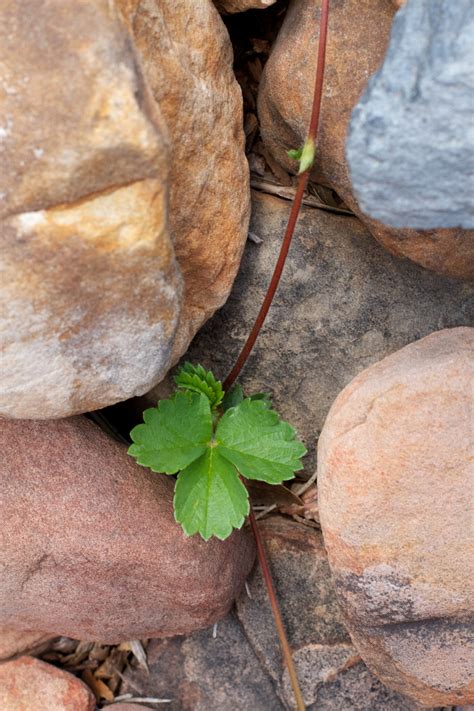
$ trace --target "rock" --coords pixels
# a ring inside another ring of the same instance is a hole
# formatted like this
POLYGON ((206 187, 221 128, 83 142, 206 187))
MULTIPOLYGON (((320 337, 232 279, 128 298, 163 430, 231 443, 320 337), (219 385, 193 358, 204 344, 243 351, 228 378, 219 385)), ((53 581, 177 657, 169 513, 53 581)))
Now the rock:
POLYGON ((73 5, 56 0, 23 0, 0 8, 0 65, 4 67, 0 106, 0 145, 2 168, 0 179, 0 237, 2 244, 2 262, 0 327, 3 347, 0 387, 0 414, 18 418, 58 417, 103 406, 148 390, 168 369, 180 309, 181 283, 167 227, 167 141, 164 125, 146 89, 128 35, 113 5, 106 0, 87 0, 73 5))
POLYGON ((210 0, 184 0, 162 3, 119 0, 134 35, 136 51, 122 18, 109 0, 88 0, 72 5, 56 0, 23 0, 0 9, 0 65, 4 67, 0 100, 0 149, 3 168, 0 183, 0 234, 2 242, 2 278, 0 326, 4 348, 0 371, 0 416, 34 419, 60 417, 99 408, 146 392, 164 376, 172 362, 180 356, 201 324, 224 302, 236 273, 247 232, 249 204, 248 168, 243 149, 241 93, 232 72, 232 52, 226 30, 210 0), (192 17, 194 32, 187 32, 192 17))
POLYGON ((96 707, 95 700, 90 690, 81 681, 71 674, 39 660, 25 656, 16 660, 0 664, 0 706, 3 711, 64 711, 93 711, 96 707))
MULTIPOLYGON (((310 711, 330 711, 345 708, 363 711, 414 711, 414 706, 409 700, 384 688, 368 671, 361 661, 358 653, 351 643, 337 604, 326 554, 320 532, 282 517, 266 519, 259 524, 267 549, 280 605, 306 707, 310 711)), ((287 670, 283 671, 283 662, 260 568, 256 567, 249 580, 251 598, 243 593, 237 601, 237 612, 250 644, 274 683, 284 705, 290 709, 293 705, 293 696, 287 670)))
POLYGON ((222 711, 245 711, 250 708, 259 711, 285 711, 273 688, 272 684, 247 640, 233 611, 215 627, 184 637, 162 640, 153 640, 147 648, 147 654, 150 673, 140 669, 128 670, 121 692, 173 700, 173 711, 208 711, 213 708, 222 711))
MULTIPOLYGON (((472 323, 474 289, 471 285, 439 277, 409 262, 394 259, 375 242, 358 219, 304 207, 278 292, 254 351, 239 379, 246 392, 272 391, 276 407, 283 417, 294 425, 309 451, 305 467, 308 475, 314 471, 316 460, 316 440, 332 403, 344 386, 363 369, 412 341, 440 328, 472 323)), ((225 377, 233 364, 252 326, 275 265, 289 210, 289 202, 259 193, 254 193, 251 231, 264 240, 260 245, 248 241, 239 274, 228 302, 198 334, 185 355, 185 359, 209 367, 220 377, 225 377)), ((141 416, 141 411, 165 394, 169 378, 145 397, 133 403, 137 410, 135 419, 129 421, 128 431, 141 416)), ((123 426, 130 414, 121 409, 117 416, 117 426, 123 426)))
POLYGON ((347 153, 352 181, 360 206, 366 213, 388 225, 419 228, 454 227, 474 228, 473 176, 474 172, 474 141, 469 129, 472 124, 472 108, 474 104, 474 47, 472 40, 474 29, 474 5, 468 0, 449 4, 424 0, 407 4, 394 20, 389 49, 382 67, 371 80, 353 113, 347 145, 347 153))
POLYGON ((274 4, 277 0, 214 0, 214 3, 219 11, 220 12, 226 14, 232 14, 237 12, 241 12, 253 9, 265 9, 274 4))
POLYGON ((470 527, 472 508, 472 392, 474 329, 456 328, 437 332, 400 350, 362 372, 339 394, 329 414, 319 441, 318 483, 321 524, 338 595, 353 639, 366 663, 387 685, 425 705, 471 704, 474 698, 469 682, 474 661, 474 648, 472 644, 473 554, 470 527))
POLYGON ((242 95, 232 70, 233 52, 226 28, 210 0, 118 0, 130 26, 149 86, 168 127, 171 143, 169 220, 177 257, 185 282, 185 294, 179 329, 174 345, 173 361, 180 357, 200 326, 225 302, 238 269, 247 234, 250 209, 249 173, 244 147, 242 95))
MULTIPOLYGON (((311 177, 332 187, 367 226, 375 238, 394 254, 407 257, 428 268, 450 276, 468 278, 474 276, 474 235, 461 229, 423 231, 389 228, 364 214, 354 196, 345 155, 345 141, 352 111, 371 76, 382 62, 389 40, 390 29, 395 7, 386 0, 363 2, 359 0, 347 0, 330 5, 330 13, 325 80, 320 127, 316 151, 316 163, 311 177)), ((295 172, 296 164, 287 155, 288 149, 297 147, 303 143, 307 132, 311 108, 319 27, 318 22, 321 0, 292 0, 264 71, 259 92, 259 114, 262 136, 267 147, 277 160, 290 172, 295 172)))
POLYGON ((40 649, 52 639, 52 635, 37 631, 20 631, 2 627, 0 630, 0 661, 13 657, 20 654, 35 652, 40 649))
POLYGON ((82 640, 97 640, 109 644, 126 640, 180 634, 208 625, 225 615, 239 591, 253 563, 254 552, 252 539, 247 529, 236 533, 224 542, 213 539, 208 543, 197 537, 187 538, 174 520, 172 502, 174 479, 150 473, 127 456, 125 448, 108 437, 87 419, 77 417, 55 421, 24 421, 0 420, 2 491, 2 578, 1 623, 19 631, 37 629, 82 640))
MULTIPOLYGON (((129 671, 122 690, 160 698, 172 698, 175 711, 218 709, 222 711, 244 711, 248 709, 280 711, 293 708, 293 700, 286 675, 283 671, 277 636, 259 568, 257 566, 249 579, 250 599, 244 590, 238 600, 237 617, 233 611, 218 626, 185 637, 152 641, 147 651, 151 674, 139 669, 129 671)), ((278 516, 259 524, 266 543, 285 622, 295 654, 297 669, 309 711, 342 711, 416 711, 410 701, 387 689, 371 675, 360 659, 347 634, 336 601, 320 532, 278 516)))

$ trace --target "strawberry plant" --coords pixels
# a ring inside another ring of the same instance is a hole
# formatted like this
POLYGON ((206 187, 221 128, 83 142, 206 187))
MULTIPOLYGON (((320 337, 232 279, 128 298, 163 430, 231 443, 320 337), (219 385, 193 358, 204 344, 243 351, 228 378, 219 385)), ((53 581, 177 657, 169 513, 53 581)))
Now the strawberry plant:
POLYGON ((132 444, 128 451, 140 464, 149 467, 152 471, 170 475, 177 474, 174 499, 175 518, 188 536, 199 533, 206 542, 212 535, 223 540, 230 535, 233 529, 241 527, 249 513, 249 497, 241 477, 277 484, 294 477, 294 473, 302 468, 301 458, 306 452, 304 445, 296 438, 294 429, 280 418, 272 408, 268 394, 261 393, 246 398, 238 384, 226 393, 217 379, 203 368, 186 363, 174 379, 179 390, 170 398, 159 402, 156 408, 147 409, 144 413, 144 423, 136 426, 131 432, 132 444))
POLYGON ((188 535, 199 532, 207 541, 212 535, 225 539, 234 528, 239 528, 247 515, 255 538, 258 558, 266 585, 280 643, 294 693, 297 711, 304 711, 305 706, 290 648, 284 627, 263 542, 241 478, 258 479, 275 484, 291 478, 300 468, 305 449, 288 423, 283 422, 272 408, 268 395, 262 393, 246 399, 239 384, 234 385, 256 342, 277 290, 294 233, 309 175, 315 158, 317 134, 321 109, 329 13, 329 0, 322 0, 316 72, 308 134, 302 147, 289 151, 290 157, 299 162, 297 187, 277 262, 266 294, 249 335, 233 367, 223 385, 201 366, 185 365, 176 378, 178 391, 172 398, 160 402, 157 407, 144 412, 144 423, 131 430, 133 443, 128 451, 139 463, 166 474, 178 474, 174 502, 176 518, 188 535))

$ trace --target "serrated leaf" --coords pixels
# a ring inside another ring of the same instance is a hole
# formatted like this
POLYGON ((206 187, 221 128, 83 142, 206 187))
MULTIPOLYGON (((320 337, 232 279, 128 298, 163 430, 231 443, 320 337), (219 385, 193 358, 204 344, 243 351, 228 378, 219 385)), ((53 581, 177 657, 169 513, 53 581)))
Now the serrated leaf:
POLYGON ((287 423, 281 420, 276 412, 268 408, 266 401, 247 398, 237 406, 227 411, 220 420, 215 435, 219 453, 226 459, 236 466, 240 473, 246 478, 261 480, 270 483, 276 483, 293 478, 295 472, 302 468, 301 458, 306 452, 304 445, 296 438, 294 429, 287 423))
POLYGON ((144 413, 144 423, 133 428, 130 435, 134 443, 127 452, 136 459, 138 463, 160 473, 174 474, 188 466, 192 462, 204 454, 212 435, 212 414, 208 398, 201 393, 177 392, 172 398, 160 401, 156 408, 147 409, 144 413))
POLYGON ((178 475, 174 498, 175 518, 182 526, 186 534, 190 536, 198 532, 207 541, 212 535, 223 540, 229 536, 233 528, 241 528, 249 511, 248 494, 233 465, 220 454, 217 447, 208 447, 205 454, 193 462, 178 475))
POLYGON ((174 379, 176 384, 179 388, 203 394, 209 399, 212 409, 216 409, 223 400, 224 394, 221 382, 217 380, 211 371, 207 371, 200 365, 195 366, 187 361, 180 369, 174 379))
POLYGON ((238 383, 225 393, 224 398, 222 402, 224 412, 231 408, 237 406, 244 398, 244 394, 241 385, 238 383))

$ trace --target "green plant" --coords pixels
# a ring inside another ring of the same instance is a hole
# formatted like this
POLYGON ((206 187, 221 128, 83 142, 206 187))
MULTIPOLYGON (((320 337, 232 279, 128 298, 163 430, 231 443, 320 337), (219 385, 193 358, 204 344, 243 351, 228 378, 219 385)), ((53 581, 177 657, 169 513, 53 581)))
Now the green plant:
MULTIPOLYGON (((244 400, 242 391, 239 385, 234 383, 248 359, 268 313, 279 283, 293 237, 304 194, 316 151, 316 140, 321 108, 329 17, 329 0, 321 0, 320 27, 315 81, 313 93, 310 123, 306 140, 301 148, 289 151, 290 157, 299 162, 298 171, 298 181, 279 255, 268 289, 252 328, 233 367, 224 382, 223 389, 227 391, 222 402, 225 408, 226 398, 232 403, 237 399, 236 406, 244 400)), ((289 643, 286 634, 264 546, 253 511, 249 507, 249 520, 256 543, 257 555, 267 589, 285 663, 287 667, 295 698, 297 711, 304 711, 305 707, 295 668, 289 643)), ((178 387, 185 387, 178 383, 178 387)))
POLYGON ((147 409, 144 413, 144 423, 136 426, 131 433, 132 443, 128 453, 136 458, 138 463, 156 472, 170 475, 177 474, 174 501, 175 517, 187 535, 199 533, 206 542, 212 535, 224 540, 234 529, 242 526, 250 510, 248 494, 241 477, 277 484, 294 477, 294 473, 302 468, 301 458, 306 452, 304 445, 296 438, 294 429, 280 418, 272 408, 268 394, 260 393, 246 398, 238 384, 225 394, 221 383, 200 365, 196 366, 186 363, 175 378, 178 391, 170 398, 159 402, 156 408, 147 409))

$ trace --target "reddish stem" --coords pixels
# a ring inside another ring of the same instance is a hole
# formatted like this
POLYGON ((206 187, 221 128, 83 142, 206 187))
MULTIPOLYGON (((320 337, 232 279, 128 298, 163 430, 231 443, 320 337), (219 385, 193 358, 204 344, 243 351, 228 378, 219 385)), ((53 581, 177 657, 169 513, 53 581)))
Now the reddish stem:
POLYGON ((250 509, 249 518, 257 549, 257 555, 267 590, 273 616, 285 662, 288 669, 290 680, 295 696, 297 711, 304 711, 305 709, 303 697, 300 689, 291 651, 285 630, 273 582, 263 541, 252 509, 250 509))
MULTIPOLYGON (((265 297, 252 329, 240 353, 234 366, 224 382, 224 389, 228 390, 233 384, 244 366, 253 348, 267 315, 279 283, 293 236, 309 174, 309 168, 299 176, 297 188, 277 262, 265 297)), ((290 647, 284 627, 264 546, 252 508, 249 515, 250 523, 256 543, 258 559, 267 589, 270 603, 284 658, 289 673, 298 711, 304 711, 304 702, 299 685, 290 647)), ((322 0, 316 74, 310 123, 307 140, 315 141, 318 129, 321 106, 325 62, 329 7, 329 0, 322 0)))
MULTIPOLYGON (((246 362, 254 346, 267 315, 279 283, 293 236, 308 178, 310 168, 303 173, 299 175, 296 193, 292 205, 288 222, 277 262, 265 297, 252 329, 240 353, 234 366, 224 382, 224 389, 228 390, 232 386, 246 362)), ((316 76, 314 88, 312 108, 308 139, 315 141, 319 123, 324 73, 328 22, 329 6, 329 0, 322 0, 316 76)))

